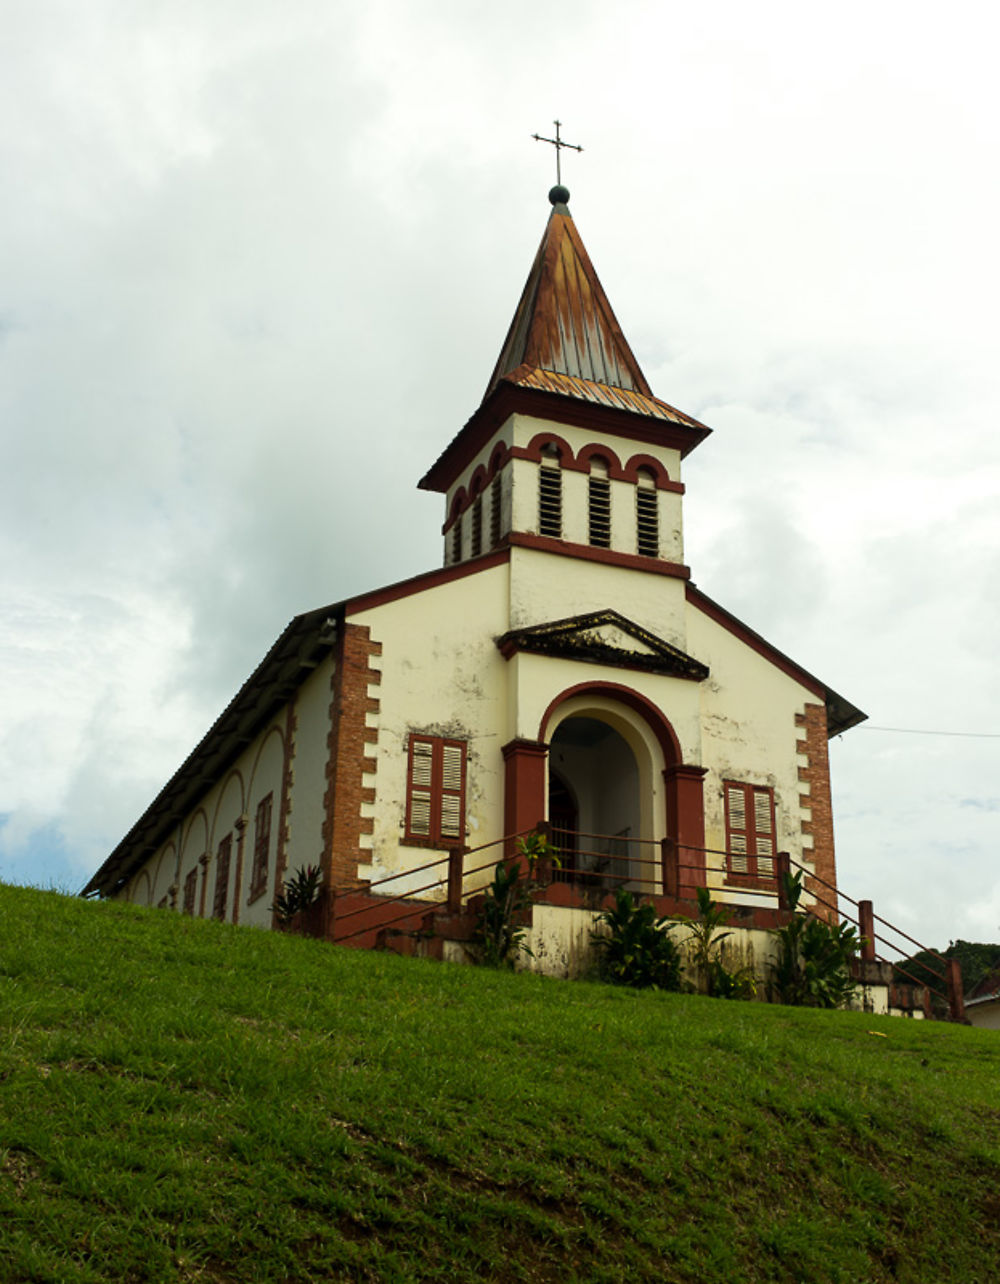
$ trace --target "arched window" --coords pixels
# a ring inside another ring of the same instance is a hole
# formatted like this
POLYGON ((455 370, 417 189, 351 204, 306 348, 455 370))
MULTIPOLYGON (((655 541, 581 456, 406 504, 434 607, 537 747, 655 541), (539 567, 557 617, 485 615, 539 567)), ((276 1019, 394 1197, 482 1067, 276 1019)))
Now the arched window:
POLYGON ((594 547, 610 548, 611 543, 611 493, 608 463, 600 457, 594 457, 591 462, 591 467, 588 482, 588 520, 589 542, 594 547))
POLYGON ((638 471, 636 494, 637 550, 640 555, 659 557, 659 537, 658 494, 655 476, 650 469, 643 468, 638 471))
POLYGON ((543 448, 539 474, 539 533, 545 536, 562 537, 562 482, 558 452, 555 446, 549 445, 543 448))
POLYGON ((476 496, 473 506, 472 513, 471 544, 471 557, 478 557, 482 551, 482 534, 483 530, 482 509, 482 494, 476 496))

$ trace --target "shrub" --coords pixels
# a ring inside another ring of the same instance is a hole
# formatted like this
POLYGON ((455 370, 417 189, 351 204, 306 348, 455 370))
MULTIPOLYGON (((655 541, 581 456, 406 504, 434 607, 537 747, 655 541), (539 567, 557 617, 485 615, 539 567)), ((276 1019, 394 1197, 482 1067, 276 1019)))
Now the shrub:
POLYGON ((521 862, 499 862, 495 868, 493 881, 484 894, 474 939, 479 961, 491 967, 513 967, 519 953, 533 954, 524 940, 529 924, 527 916, 539 886, 535 873, 542 861, 559 866, 558 853, 544 833, 532 833, 517 841, 518 855, 527 867, 527 876, 521 862))
MULTIPOLYGON (((808 913, 795 915, 791 922, 774 932, 779 944, 778 959, 773 965, 769 996, 772 1000, 791 1005, 830 1008, 842 1007, 852 996, 856 985, 851 973, 851 961, 859 951, 861 942, 854 927, 848 923, 831 924, 808 913)), ((785 891, 790 908, 796 910, 802 891, 802 871, 793 876, 785 874, 785 891)))
POLYGON ((708 996, 724 998, 752 998, 756 992, 756 981, 750 967, 727 968, 723 960, 725 942, 734 932, 721 930, 729 921, 733 912, 731 907, 713 902, 708 888, 698 887, 697 892, 699 919, 682 918, 678 920, 689 928, 691 943, 691 960, 698 974, 700 986, 708 996))
POLYGON ((525 877, 520 864, 499 862, 495 867, 493 881, 485 891, 474 939, 480 963, 497 968, 513 966, 519 953, 532 953, 523 939, 527 931, 525 917, 532 904, 534 885, 525 877))
POLYGON ((272 912, 280 923, 289 923, 296 914, 309 908, 318 898, 322 882, 322 874, 319 866, 311 865, 298 868, 291 878, 283 882, 282 889, 271 908, 272 912))
POLYGON ((676 923, 665 917, 657 918, 651 902, 635 903, 631 893, 620 887, 616 892, 616 905, 598 915, 595 921, 607 930, 591 932, 593 945, 598 954, 598 966, 601 977, 611 983, 636 988, 679 990, 681 962, 678 947, 668 933, 676 923))

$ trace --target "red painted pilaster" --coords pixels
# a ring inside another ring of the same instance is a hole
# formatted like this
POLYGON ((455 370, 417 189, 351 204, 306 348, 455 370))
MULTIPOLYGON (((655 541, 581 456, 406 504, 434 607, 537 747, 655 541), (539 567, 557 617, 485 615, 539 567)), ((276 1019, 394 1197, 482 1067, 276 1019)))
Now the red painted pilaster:
POLYGON ((664 770, 666 794, 668 833, 677 840, 679 895, 686 899, 694 899, 696 887, 706 885, 705 866, 705 835, 703 781, 708 768, 684 764, 676 764, 664 770))
POLYGON ((512 740, 502 747, 505 770, 504 833, 509 835, 532 829, 539 821, 547 816, 546 779, 545 771, 548 746, 540 742, 524 740, 512 740))

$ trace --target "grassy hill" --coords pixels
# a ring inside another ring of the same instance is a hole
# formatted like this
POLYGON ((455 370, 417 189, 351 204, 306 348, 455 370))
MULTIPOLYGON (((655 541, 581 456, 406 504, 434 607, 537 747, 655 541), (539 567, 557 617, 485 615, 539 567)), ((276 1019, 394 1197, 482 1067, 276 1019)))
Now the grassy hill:
POLYGON ((1000 1273, 1000 1035, 968 1028, 611 989, 347 951, 301 939, 0 886, 0 1281, 554 1280, 993 1281, 1000 1273))

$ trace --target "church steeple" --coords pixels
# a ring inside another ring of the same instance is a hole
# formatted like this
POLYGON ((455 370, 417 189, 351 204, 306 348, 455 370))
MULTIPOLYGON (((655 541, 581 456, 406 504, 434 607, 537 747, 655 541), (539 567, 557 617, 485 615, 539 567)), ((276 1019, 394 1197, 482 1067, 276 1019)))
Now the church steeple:
MULTIPOLYGON (((553 208, 498 361, 487 388, 487 397, 503 377, 523 386, 546 386, 539 373, 578 379, 651 397, 652 392, 620 327, 569 212, 569 191, 559 184, 549 194, 553 208)), ((573 392, 571 384, 557 390, 573 392)))
POLYGON ((571 215, 568 190, 559 183, 548 195, 553 206, 537 253, 481 405, 418 484, 423 489, 447 491, 511 413, 519 412, 567 423, 594 424, 606 435, 676 449, 683 458, 712 432, 701 422, 654 396, 616 318, 571 215))

